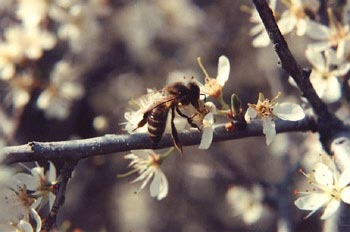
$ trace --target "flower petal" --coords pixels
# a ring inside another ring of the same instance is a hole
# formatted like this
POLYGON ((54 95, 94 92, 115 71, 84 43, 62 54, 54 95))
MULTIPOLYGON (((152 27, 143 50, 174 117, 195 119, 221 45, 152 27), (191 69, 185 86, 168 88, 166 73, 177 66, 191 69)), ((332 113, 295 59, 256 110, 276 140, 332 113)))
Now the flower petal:
POLYGON ((284 35, 289 33, 295 28, 297 21, 296 17, 292 15, 291 15, 289 11, 285 11, 287 12, 283 13, 281 19, 277 22, 278 26, 280 29, 282 34, 284 35))
POLYGON ((267 32, 265 31, 263 31, 253 39, 252 43, 253 47, 257 47, 257 48, 261 47, 265 47, 269 45, 270 43, 270 39, 267 32))
POLYGON ((164 173, 159 169, 156 171, 155 172, 154 177, 150 185, 150 193, 152 197, 157 197, 158 200, 160 200, 166 197, 168 193, 168 182, 166 177, 164 173))
POLYGON ((305 55, 308 60, 317 70, 322 71, 325 69, 325 62, 326 62, 321 52, 317 50, 309 48, 305 50, 305 55))
POLYGON ((314 193, 298 198, 294 203, 299 209, 304 210, 317 210, 327 203, 330 199, 328 195, 327 194, 319 193, 314 193))
POLYGON ((322 220, 328 219, 330 217, 336 212, 340 205, 340 201, 335 199, 332 199, 327 205, 327 206, 324 211, 324 212, 321 217, 322 220))
POLYGON ((350 187, 347 187, 343 189, 341 193, 341 197, 342 201, 343 201, 348 204, 350 204, 350 187))
POLYGON ((328 186, 329 187, 333 185, 334 181, 334 176, 332 171, 328 166, 323 163, 320 163, 320 162, 316 164, 313 174, 314 172, 314 177, 316 182, 324 186, 328 186))
POLYGON ((228 80, 230 71, 230 63, 227 57, 225 56, 220 56, 219 59, 218 66, 218 70, 217 77, 216 79, 220 86, 221 85, 223 87, 227 80, 228 80))
POLYGON ((342 188, 346 186, 350 183, 350 168, 346 168, 341 174, 339 178, 338 184, 339 188, 342 188))
POLYGON ((254 202, 254 204, 252 206, 245 210, 245 211, 243 214, 243 219, 245 223, 249 225, 254 223, 258 221, 261 217, 263 213, 263 208, 262 204, 259 203, 261 202, 254 202))
POLYGON ((341 85, 337 77, 333 76, 330 76, 326 81, 326 85, 324 91, 323 96, 320 97, 327 103, 331 103, 335 102, 339 100, 341 96, 341 85))
POLYGON ((295 121, 303 119, 305 116, 305 114, 303 110, 299 105, 291 103, 282 103, 280 104, 276 104, 273 108, 273 114, 278 117, 284 120, 295 121))
POLYGON ((265 134, 266 140, 266 144, 269 145, 271 144, 276 135, 275 124, 275 123, 272 118, 265 118, 262 120, 263 124, 263 133, 265 134))
POLYGON ((49 162, 49 166, 50 164, 49 169, 48 180, 51 184, 52 183, 56 181, 56 169, 54 165, 50 160, 49 162))
POLYGON ((27 232, 33 232, 33 229, 30 223, 24 220, 20 220, 19 225, 18 223, 18 228, 22 230, 20 231, 27 232))
POLYGON ((17 184, 19 184, 21 186, 26 185, 26 188, 31 191, 35 191, 39 187, 39 183, 38 179, 31 175, 23 173, 19 173, 14 176, 13 177, 17 184))
POLYGON ((214 129, 212 128, 214 127, 204 127, 202 131, 203 131, 202 133, 201 142, 199 146, 199 149, 208 149, 210 146, 212 142, 214 129))
POLYGON ((56 197, 55 194, 54 195, 51 191, 49 194, 49 210, 53 209, 52 208, 56 197))
POLYGON ((248 123, 251 122, 252 119, 256 118, 258 114, 256 110, 254 108, 250 107, 249 107, 246 112, 245 115, 245 119, 248 123))
POLYGON ((307 32, 306 30, 307 35, 311 37, 312 39, 319 40, 328 40, 328 38, 330 34, 330 29, 326 26, 315 22, 311 20, 310 20, 308 24, 307 25, 307 32))

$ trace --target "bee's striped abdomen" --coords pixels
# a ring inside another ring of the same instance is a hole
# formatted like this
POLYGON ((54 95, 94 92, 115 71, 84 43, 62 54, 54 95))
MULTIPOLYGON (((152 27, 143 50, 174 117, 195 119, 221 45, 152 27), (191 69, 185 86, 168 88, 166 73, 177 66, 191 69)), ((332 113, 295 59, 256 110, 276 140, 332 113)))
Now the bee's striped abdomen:
POLYGON ((169 111, 169 108, 167 104, 162 104, 150 111, 147 121, 148 125, 148 130, 151 141, 152 139, 153 147, 155 148, 161 139, 165 129, 168 115, 169 111))

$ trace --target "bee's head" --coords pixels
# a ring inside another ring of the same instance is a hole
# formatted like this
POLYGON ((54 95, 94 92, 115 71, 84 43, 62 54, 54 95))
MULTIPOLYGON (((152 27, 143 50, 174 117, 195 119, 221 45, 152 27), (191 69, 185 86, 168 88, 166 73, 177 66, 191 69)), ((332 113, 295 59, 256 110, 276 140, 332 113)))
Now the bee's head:
POLYGON ((188 87, 190 91, 189 90, 190 94, 191 104, 197 108, 199 103, 198 103, 200 95, 200 89, 198 85, 194 82, 189 82, 188 87))

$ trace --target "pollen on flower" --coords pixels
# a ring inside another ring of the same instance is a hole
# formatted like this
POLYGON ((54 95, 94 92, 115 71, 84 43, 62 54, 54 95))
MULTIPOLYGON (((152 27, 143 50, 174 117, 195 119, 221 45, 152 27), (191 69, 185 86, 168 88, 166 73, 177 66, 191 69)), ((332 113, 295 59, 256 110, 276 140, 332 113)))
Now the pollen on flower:
POLYGON ((300 192, 296 189, 294 189, 294 193, 293 191, 294 195, 298 195, 299 193, 300 192))
POLYGON ((259 93, 258 102, 255 104, 248 103, 249 108, 247 110, 245 114, 245 119, 248 123, 254 120, 261 120, 263 125, 263 132, 266 137, 266 144, 269 145, 271 144, 276 135, 276 132, 274 119, 277 118, 290 121, 295 121, 303 119, 305 115, 302 108, 298 105, 293 103, 280 103, 277 101, 281 94, 279 91, 276 96, 271 100, 265 98, 263 93, 259 93))

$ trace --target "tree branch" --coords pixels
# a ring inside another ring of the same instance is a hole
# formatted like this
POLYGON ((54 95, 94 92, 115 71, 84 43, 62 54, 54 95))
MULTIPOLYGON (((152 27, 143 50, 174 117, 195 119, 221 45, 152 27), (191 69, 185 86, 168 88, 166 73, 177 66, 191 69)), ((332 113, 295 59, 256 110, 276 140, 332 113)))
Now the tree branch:
POLYGON ((78 161, 70 159, 72 160, 69 160, 65 161, 64 165, 61 171, 60 179, 59 184, 59 188, 52 208, 48 216, 45 220, 43 224, 41 232, 47 232, 56 224, 56 220, 59 209, 64 203, 65 199, 65 195, 66 189, 68 182, 71 177, 73 171, 78 161))
POLYGON ((349 128, 346 128, 341 120, 337 119, 328 109, 327 105, 319 98, 309 79, 310 71, 303 70, 298 64, 290 51, 286 42, 278 27, 272 12, 265 0, 253 0, 257 10, 262 20, 270 38, 274 45, 275 51, 279 57, 282 68, 288 72, 297 84, 303 95, 309 102, 318 117, 318 130, 320 134, 320 139, 325 149, 329 152, 329 147, 332 140, 340 134, 344 132, 349 133, 349 128))
MULTIPOLYGON (((118 152, 128 151, 138 149, 152 149, 152 145, 147 134, 115 135, 110 134, 99 137, 86 139, 54 142, 30 142, 24 145, 4 147, 2 163, 9 164, 20 162, 28 162, 44 160, 71 159, 77 160, 93 156, 118 152)), ((227 132, 223 123, 214 127, 214 136, 213 141, 215 142, 263 135, 262 130, 262 125, 259 123, 253 123, 248 125, 245 130, 239 130, 232 132, 227 132)), ((293 122, 290 121, 276 120, 276 133, 295 131, 316 131, 316 127, 313 118, 306 117, 302 120, 293 122)), ((186 131, 178 135, 182 145, 195 145, 200 143, 201 137, 201 132, 197 131, 186 131)), ((158 148, 173 147, 173 142, 170 134, 166 134, 159 143, 158 148)))

